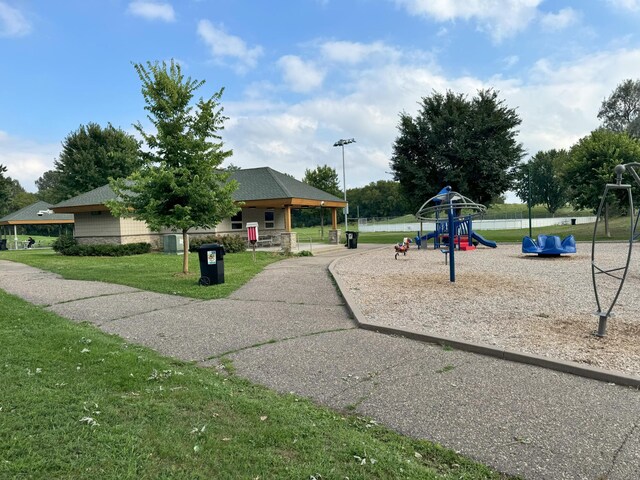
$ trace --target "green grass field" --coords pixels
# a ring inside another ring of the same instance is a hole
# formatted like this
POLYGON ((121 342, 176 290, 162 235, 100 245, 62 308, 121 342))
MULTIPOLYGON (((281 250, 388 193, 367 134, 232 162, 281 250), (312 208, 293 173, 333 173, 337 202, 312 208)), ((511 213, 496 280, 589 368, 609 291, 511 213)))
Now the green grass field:
POLYGON ((500 479, 506 477, 431 443, 403 437, 366 419, 326 409, 296 396, 278 394, 234 376, 231 360, 226 360, 227 374, 159 356, 149 349, 128 344, 89 325, 78 325, 0 291, 0 319, 2 390, 0 401, 0 478, 67 479, 234 479, 238 478, 319 479, 393 479, 500 479))
MULTIPOLYGON (((557 235, 563 238, 572 234, 578 242, 590 242, 593 236, 594 224, 579 224, 577 225, 561 225, 536 228, 532 228, 532 233, 534 240, 538 234, 557 235)), ((358 243, 390 244, 400 242, 405 235, 413 238, 418 233, 413 231, 406 232, 359 232, 358 243)), ((488 239, 499 243, 521 243, 524 236, 528 236, 530 231, 526 229, 492 230, 476 230, 479 234, 488 239)), ((611 237, 605 237, 601 229, 604 223, 600 221, 598 239, 612 241, 627 241, 629 237, 629 217, 620 217, 610 220, 610 229, 611 237)))
POLYGON ((71 257, 57 254, 50 249, 35 250, 0 251, 0 259, 12 260, 57 273, 68 279, 100 281, 125 285, 155 292, 204 299, 223 298, 243 285, 266 266, 283 258, 283 256, 275 253, 257 252, 255 263, 250 251, 224 255, 225 283, 203 287, 198 284, 200 275, 198 255, 194 253, 189 254, 190 273, 186 275, 182 273, 183 256, 158 253, 120 257, 71 257))

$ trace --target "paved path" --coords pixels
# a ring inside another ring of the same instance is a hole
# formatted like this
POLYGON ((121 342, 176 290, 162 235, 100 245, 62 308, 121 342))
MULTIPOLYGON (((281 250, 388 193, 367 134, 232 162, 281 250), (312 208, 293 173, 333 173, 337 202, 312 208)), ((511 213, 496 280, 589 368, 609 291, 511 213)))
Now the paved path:
POLYGON ((282 392, 293 392, 332 407, 352 409, 359 414, 368 416, 404 434, 432 440, 506 473, 522 475, 526 479, 589 479, 626 480, 640 477, 640 391, 634 389, 531 366, 358 329, 328 273, 328 266, 336 257, 361 251, 369 247, 360 244, 357 251, 343 249, 311 257, 294 258, 273 264, 227 299, 202 301, 141 291, 128 287, 92 282, 64 280, 56 275, 16 263, 0 261, 0 288, 70 319, 94 323, 103 330, 150 347, 166 355, 213 365, 222 354, 233 360, 237 374, 282 392))

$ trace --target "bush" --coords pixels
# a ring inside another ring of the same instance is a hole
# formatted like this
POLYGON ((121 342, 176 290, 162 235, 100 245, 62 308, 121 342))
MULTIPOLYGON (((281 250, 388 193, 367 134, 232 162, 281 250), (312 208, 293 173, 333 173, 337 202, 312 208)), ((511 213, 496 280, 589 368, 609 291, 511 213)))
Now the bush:
POLYGON ((208 236, 199 236, 189 240, 189 252, 197 252, 201 245, 206 244, 218 244, 224 246, 225 253, 235 253, 245 251, 247 247, 246 242, 240 235, 212 235, 208 236))
POLYGON ((63 253, 64 251, 77 245, 77 240, 73 236, 68 234, 65 234, 58 237, 52 244, 53 250, 59 253, 63 253))
POLYGON ((115 244, 97 244, 79 245, 74 239, 74 243, 70 244, 64 248, 59 249, 53 248, 62 255, 71 256, 125 256, 149 253, 151 249, 151 244, 147 243, 135 243, 119 245, 115 244))

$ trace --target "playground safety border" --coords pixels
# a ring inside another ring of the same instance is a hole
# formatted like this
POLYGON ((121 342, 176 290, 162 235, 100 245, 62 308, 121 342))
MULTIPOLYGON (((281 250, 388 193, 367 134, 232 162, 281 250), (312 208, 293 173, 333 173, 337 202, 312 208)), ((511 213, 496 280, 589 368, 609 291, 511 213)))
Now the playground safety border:
MULTIPOLYGON (((363 321, 364 316, 338 274, 335 271, 335 266, 342 258, 335 258, 328 267, 329 272, 335 282, 348 310, 359 328, 383 334, 397 336, 427 343, 450 347, 459 350, 493 357, 505 360, 522 363, 596 380, 640 389, 640 377, 633 376, 618 372, 583 365, 576 362, 567 361, 503 349, 481 344, 472 343, 440 336, 431 335, 406 329, 400 329, 363 321)), ((356 254, 363 254, 366 252, 352 252, 356 254)), ((380 248, 380 250, 389 248, 385 246, 380 248)))

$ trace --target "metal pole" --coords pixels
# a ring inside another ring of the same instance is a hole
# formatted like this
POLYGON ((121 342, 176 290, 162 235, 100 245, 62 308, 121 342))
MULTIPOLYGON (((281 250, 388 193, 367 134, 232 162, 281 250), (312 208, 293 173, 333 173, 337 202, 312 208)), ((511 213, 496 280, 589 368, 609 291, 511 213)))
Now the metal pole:
POLYGON ((449 246, 449 260, 450 278, 450 282, 455 282, 455 256, 454 252, 455 248, 454 237, 454 223, 453 206, 449 198, 450 206, 448 210, 448 214, 449 246))
POLYGON ((529 237, 532 238, 532 225, 531 204, 531 166, 529 163, 528 172, 528 208, 529 230, 529 237))
MULTIPOLYGON (((343 174, 344 201, 347 202, 346 183, 345 157, 344 154, 344 144, 341 145, 342 151, 343 174)), ((345 235, 348 228, 348 219, 347 221, 348 213, 348 204, 346 204, 344 209, 345 223, 345 235)))

